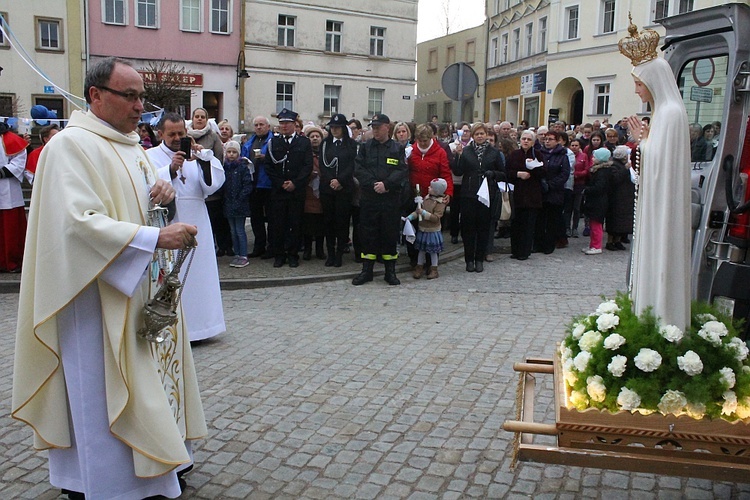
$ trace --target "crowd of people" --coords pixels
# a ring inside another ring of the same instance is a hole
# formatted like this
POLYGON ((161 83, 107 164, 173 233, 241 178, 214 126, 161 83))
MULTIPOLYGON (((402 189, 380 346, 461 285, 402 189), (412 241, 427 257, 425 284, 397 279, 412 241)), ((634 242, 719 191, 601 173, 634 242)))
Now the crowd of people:
MULTIPOLYGON (((570 126, 561 120, 535 128, 508 122, 440 124, 436 117, 424 124, 391 120, 384 114, 376 115, 366 129, 358 120, 337 114, 324 124, 307 123, 292 110, 285 109, 276 115, 279 124, 273 126, 267 116, 254 117, 250 134, 237 134, 227 119, 216 123, 204 108, 196 108, 185 125, 185 135, 197 149, 210 150, 227 178, 213 184, 213 189, 201 191, 211 226, 215 256, 232 256, 229 267, 246 268, 253 258, 272 259, 274 267, 298 267, 301 260, 321 259, 327 267, 341 267, 347 253, 364 267, 354 284, 369 282, 375 261, 384 262, 387 282, 398 283, 394 268, 400 243, 406 246, 415 278, 436 278, 439 253, 443 251, 442 231, 446 231, 452 244, 463 242, 467 272, 483 272, 485 262, 494 261, 494 238, 511 237, 511 258, 525 261, 535 252, 547 254, 569 245, 570 238, 591 237, 582 251, 588 255, 627 249, 633 227, 636 169, 635 145, 640 138, 631 136, 625 117, 613 126, 606 121, 570 126), (502 197, 510 198, 512 216, 501 219, 502 197), (411 225, 416 243, 403 235, 405 225, 411 225), (248 218, 252 239, 244 228, 248 218), (383 146, 377 152, 367 144, 383 146), (377 189, 368 185, 382 183, 377 189)), ((690 127, 692 161, 710 161, 714 155, 720 122, 703 125, 694 122, 690 127)), ((179 144, 164 147, 163 129, 141 122, 136 129, 143 149, 177 151, 179 144)), ((28 155, 24 172, 30 183, 43 146, 60 129, 52 124, 41 129, 42 146, 28 155)), ((20 271, 21 251, 17 251, 2 270, 20 271)))

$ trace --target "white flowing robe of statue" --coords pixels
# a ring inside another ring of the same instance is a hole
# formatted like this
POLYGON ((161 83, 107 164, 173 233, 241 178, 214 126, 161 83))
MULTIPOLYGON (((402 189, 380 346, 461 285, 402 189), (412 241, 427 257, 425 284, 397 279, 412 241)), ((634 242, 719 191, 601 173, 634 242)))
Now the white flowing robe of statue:
POLYGON ((187 440, 198 439, 207 433, 190 346, 181 316, 167 341, 157 345, 140 338, 136 332, 144 323, 143 305, 157 290, 147 271, 158 237, 158 229, 146 227, 146 214, 149 204, 149 188, 156 180, 156 171, 148 161, 135 133, 123 135, 90 113, 74 112, 67 128, 55 136, 42 153, 32 196, 20 294, 13 381, 12 416, 33 427, 35 449, 50 449, 50 481, 56 486, 84 493, 87 498, 141 498, 152 495, 178 496, 180 492, 175 472, 193 463, 187 440))
POLYGON ((648 139, 641 142, 640 173, 633 254, 631 292, 637 314, 651 306, 663 324, 672 324, 684 330, 690 323, 690 196, 691 170, 688 120, 683 101, 675 82, 672 70, 664 59, 658 58, 633 68, 632 74, 646 85, 654 100, 648 139))
MULTIPOLYGON (((212 230, 205 202, 206 197, 216 192, 225 182, 225 174, 222 166, 209 150, 203 150, 205 154, 210 154, 211 172, 211 186, 206 184, 200 167, 197 161, 185 161, 181 170, 174 179, 170 179, 169 166, 175 153, 162 142, 158 147, 147 150, 148 156, 157 169, 161 178, 171 182, 176 191, 176 215, 173 221, 191 224, 198 226, 197 246, 182 294, 181 302, 190 340, 195 341, 206 339, 226 331, 220 290, 219 277, 212 230), (183 183, 181 176, 185 179, 183 183)), ((181 278, 184 278, 187 267, 187 261, 182 267, 181 278)))

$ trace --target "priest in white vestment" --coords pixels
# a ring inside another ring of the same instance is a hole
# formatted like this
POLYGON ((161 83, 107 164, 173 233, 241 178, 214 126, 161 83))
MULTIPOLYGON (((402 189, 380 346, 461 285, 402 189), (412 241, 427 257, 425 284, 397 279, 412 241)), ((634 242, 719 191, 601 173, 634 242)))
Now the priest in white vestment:
POLYGON ((67 127, 51 140, 41 155, 32 196, 20 294, 13 383, 12 416, 33 428, 35 449, 49 449, 50 482, 57 487, 85 495, 87 499, 138 499, 159 494, 173 499, 181 494, 178 472, 193 464, 189 441, 204 437, 207 432, 191 351, 180 319, 162 344, 151 343, 136 334, 144 324, 143 307, 159 286, 151 279, 155 249, 179 250, 194 245, 197 227, 178 223, 159 228, 147 225, 147 211, 151 204, 167 204, 175 197, 172 185, 158 179, 134 131, 143 110, 143 83, 139 74, 125 61, 109 58, 92 67, 86 77, 85 90, 90 112, 74 111, 67 127))
MULTIPOLYGON (((205 202, 206 197, 216 192, 223 185, 225 178, 223 167, 210 150, 195 146, 194 156, 203 162, 204 167, 195 159, 186 161, 184 153, 180 151, 180 139, 187 136, 184 119, 176 113, 165 113, 159 122, 158 133, 162 142, 159 146, 148 150, 147 155, 158 170, 160 178, 171 182, 176 191, 177 221, 195 225, 199 228, 197 248, 182 295, 183 312, 190 341, 201 341, 226 331, 224 318, 217 263, 210 221, 205 202)), ((187 271, 184 265, 182 275, 187 271)))

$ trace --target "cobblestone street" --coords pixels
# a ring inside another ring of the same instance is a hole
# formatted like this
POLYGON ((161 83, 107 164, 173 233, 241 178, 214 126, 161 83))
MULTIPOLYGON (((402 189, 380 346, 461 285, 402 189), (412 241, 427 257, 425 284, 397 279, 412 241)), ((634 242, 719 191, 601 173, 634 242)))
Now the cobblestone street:
MULTIPOLYGON (((570 317, 592 311, 604 296, 625 289, 627 252, 606 252, 599 256, 585 256, 579 251, 588 239, 571 240, 571 247, 546 256, 539 254, 522 263, 501 255, 480 274, 465 272, 462 258, 441 265, 439 280, 415 280, 402 271, 400 287, 387 286, 381 278, 357 288, 347 280, 223 292, 228 332, 193 348, 210 435, 194 444, 196 464, 182 498, 530 498, 750 498, 750 485, 552 465, 521 463, 511 471, 513 435, 502 430, 503 420, 515 418, 516 376, 511 365, 528 357, 551 357, 570 317)), ((0 392, 0 490, 5 498, 57 498, 60 492, 49 485, 45 454, 31 450, 31 429, 9 419, 17 294, 2 294, 0 338, 7 347, 2 353, 0 392)), ((545 377, 538 390, 537 420, 554 421, 551 377, 545 377)))

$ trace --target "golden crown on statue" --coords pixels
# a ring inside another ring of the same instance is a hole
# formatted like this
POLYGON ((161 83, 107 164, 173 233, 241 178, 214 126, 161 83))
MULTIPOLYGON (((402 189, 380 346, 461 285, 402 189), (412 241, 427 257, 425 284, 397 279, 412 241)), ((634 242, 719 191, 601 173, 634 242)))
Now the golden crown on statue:
POLYGON ((657 50, 660 36, 657 32, 651 29, 644 29, 639 33, 637 26, 633 24, 631 15, 629 12, 629 25, 628 29, 630 36, 624 38, 619 41, 619 48, 620 52, 631 60, 633 67, 657 58, 657 50))

